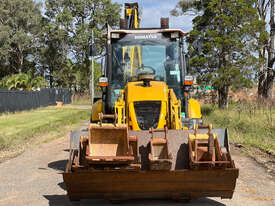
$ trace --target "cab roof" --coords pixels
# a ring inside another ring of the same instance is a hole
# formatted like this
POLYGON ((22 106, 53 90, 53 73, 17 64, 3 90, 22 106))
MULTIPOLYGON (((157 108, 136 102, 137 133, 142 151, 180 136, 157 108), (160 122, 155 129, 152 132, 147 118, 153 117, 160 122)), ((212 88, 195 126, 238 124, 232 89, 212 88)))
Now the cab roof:
POLYGON ((140 28, 138 29, 127 29, 113 30, 109 30, 109 34, 113 33, 126 34, 146 34, 163 33, 167 33, 178 32, 183 36, 187 35, 188 34, 180 29, 168 29, 152 28, 140 28))

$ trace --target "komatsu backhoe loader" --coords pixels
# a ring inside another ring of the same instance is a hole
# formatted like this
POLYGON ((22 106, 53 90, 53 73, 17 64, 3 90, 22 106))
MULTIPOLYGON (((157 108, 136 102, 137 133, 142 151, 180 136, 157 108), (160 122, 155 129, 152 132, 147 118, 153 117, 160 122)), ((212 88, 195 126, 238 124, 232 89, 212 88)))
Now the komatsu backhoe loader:
POLYGON ((103 198, 111 200, 120 200, 138 198, 158 198, 189 199, 201 197, 211 197, 232 198, 238 173, 230 154, 228 131, 224 129, 213 129, 211 125, 202 125, 202 119, 199 102, 190 97, 190 89, 193 83, 193 77, 188 74, 185 64, 184 45, 184 38, 187 34, 179 29, 169 29, 168 18, 161 18, 161 28, 139 29, 138 3, 133 4, 125 4, 125 19, 121 20, 120 29, 116 30, 109 28, 107 34, 106 63, 102 70, 103 76, 98 80, 103 92, 102 100, 97 101, 92 108, 91 122, 87 133, 74 131, 71 135, 71 144, 69 160, 63 176, 69 198, 73 200, 92 198, 103 198))

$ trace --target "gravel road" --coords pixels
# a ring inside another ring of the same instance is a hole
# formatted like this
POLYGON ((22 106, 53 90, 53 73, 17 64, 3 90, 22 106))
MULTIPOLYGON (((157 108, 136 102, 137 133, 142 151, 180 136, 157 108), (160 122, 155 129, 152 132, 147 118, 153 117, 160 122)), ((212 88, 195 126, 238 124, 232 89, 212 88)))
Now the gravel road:
MULTIPOLYGON (((19 156, 0 164, 0 206, 20 206, 24 205, 37 206, 51 205, 49 206, 78 205, 111 205, 108 201, 100 200, 82 200, 78 202, 70 202, 67 197, 61 173, 64 169, 68 155, 68 148, 69 142, 68 137, 64 137, 45 144, 41 144, 39 147, 28 150, 19 156)), ((253 206, 267 206, 275 205, 275 178, 268 174, 265 169, 259 165, 250 158, 241 153, 237 150, 233 150, 232 155, 237 167, 240 169, 240 176, 238 179, 236 189, 232 200, 222 200, 219 198, 205 198, 194 200, 189 203, 175 202, 168 200, 139 200, 122 202, 122 205, 144 206, 149 205, 157 206, 168 205, 205 206, 212 205, 221 206, 225 205, 232 206, 246 205, 253 206)), ((80 127, 85 127, 89 123, 83 123, 80 127)))

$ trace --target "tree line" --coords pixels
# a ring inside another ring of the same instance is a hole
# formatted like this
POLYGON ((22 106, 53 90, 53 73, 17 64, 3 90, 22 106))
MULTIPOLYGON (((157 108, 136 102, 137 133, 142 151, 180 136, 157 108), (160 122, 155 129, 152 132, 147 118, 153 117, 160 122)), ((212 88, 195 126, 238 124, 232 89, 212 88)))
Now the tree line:
POLYGON ((258 86, 258 93, 259 99, 265 99, 272 98, 272 88, 275 75, 274 64, 275 60, 274 39, 275 30, 274 17, 274 0, 180 0, 174 9, 170 13, 175 16, 186 14, 197 16, 193 19, 193 28, 187 38, 188 46, 188 54, 190 57, 190 63, 191 71, 196 75, 199 84, 213 85, 218 92, 218 97, 219 107, 223 108, 227 107, 229 89, 237 89, 245 87, 250 87, 257 82, 258 86), (268 23, 267 16, 270 16, 268 23))
MULTIPOLYGON (((32 88, 39 87, 46 84, 50 87, 66 87, 71 88, 78 92, 86 91, 89 87, 91 67, 90 69, 91 60, 89 60, 88 51, 92 36, 92 30, 96 38, 96 43, 99 55, 103 52, 104 42, 103 34, 106 30, 107 23, 111 26, 118 26, 121 9, 119 4, 113 3, 109 0, 45 0, 43 5, 32 0, 0 0, 0 88, 32 88)), ((100 75, 100 64, 95 61, 95 81, 100 75)))
MULTIPOLYGON (((96 37, 96 45, 99 56, 104 53, 105 39, 103 35, 106 31, 106 23, 113 27, 118 26, 122 6, 109 0, 45 0, 43 5, 32 0, 0 0, 0 88, 6 88, 10 89, 19 88, 29 89, 43 86, 54 87, 68 87, 80 93, 89 89, 91 72, 88 52, 93 32, 96 37)), ((218 91, 220 107, 226 107, 228 102, 228 93, 230 89, 237 89, 251 86, 256 83, 258 84, 258 94, 260 98, 270 98, 275 75, 274 66, 275 58, 274 51, 274 34, 275 30, 274 17, 274 0, 179 0, 171 14, 175 16, 184 14, 195 15, 193 22, 193 28, 187 37, 188 49, 188 55, 190 59, 190 70, 196 77, 199 85, 211 85, 218 91)), ((95 61, 95 81, 100 75, 100 64, 95 61)))

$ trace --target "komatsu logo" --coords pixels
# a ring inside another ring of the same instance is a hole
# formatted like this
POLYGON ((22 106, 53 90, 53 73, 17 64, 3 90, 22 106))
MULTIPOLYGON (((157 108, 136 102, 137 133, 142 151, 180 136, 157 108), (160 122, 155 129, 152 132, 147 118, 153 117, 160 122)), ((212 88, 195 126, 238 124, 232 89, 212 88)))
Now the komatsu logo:
POLYGON ((157 37, 158 39, 157 34, 145 34, 143 35, 135 35, 135 39, 157 39, 157 37))

